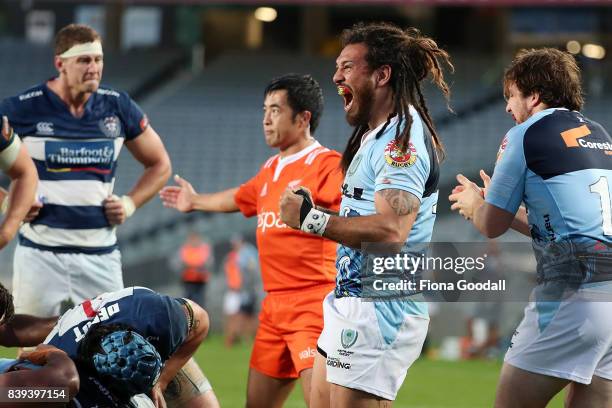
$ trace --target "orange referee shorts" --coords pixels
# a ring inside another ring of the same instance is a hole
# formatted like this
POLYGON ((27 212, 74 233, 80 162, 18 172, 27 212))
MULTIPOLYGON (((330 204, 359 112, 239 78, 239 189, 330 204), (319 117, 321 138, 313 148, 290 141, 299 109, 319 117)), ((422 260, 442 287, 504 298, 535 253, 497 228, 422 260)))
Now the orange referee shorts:
POLYGON ((259 317, 259 325, 256 335, 250 361, 250 367, 266 375, 276 378, 298 378, 301 371, 313 367, 318 338, 323 328, 323 313, 322 302, 326 295, 335 288, 333 283, 328 285, 321 285, 311 288, 297 291, 285 292, 280 294, 270 293, 265 297, 259 317))

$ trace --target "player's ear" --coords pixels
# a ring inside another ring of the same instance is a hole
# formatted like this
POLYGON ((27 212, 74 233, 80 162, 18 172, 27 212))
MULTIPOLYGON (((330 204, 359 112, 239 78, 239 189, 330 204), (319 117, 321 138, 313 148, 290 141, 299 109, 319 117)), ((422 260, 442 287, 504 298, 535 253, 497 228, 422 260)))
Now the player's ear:
POLYGON ((308 127, 310 123, 311 117, 312 119, 312 114, 311 112, 306 110, 307 111, 303 111, 298 115, 300 118, 300 124, 304 127, 308 127))
POLYGON ((57 70, 57 71, 61 73, 63 71, 63 67, 64 61, 61 57, 57 56, 55 56, 54 61, 54 65, 57 70))
POLYGON ((391 77, 391 66, 387 65, 384 65, 376 69, 376 82, 377 86, 383 86, 387 85, 390 81, 391 77))
POLYGON ((528 103, 531 109, 537 106, 541 103, 543 103, 538 92, 533 92, 528 98, 528 103))

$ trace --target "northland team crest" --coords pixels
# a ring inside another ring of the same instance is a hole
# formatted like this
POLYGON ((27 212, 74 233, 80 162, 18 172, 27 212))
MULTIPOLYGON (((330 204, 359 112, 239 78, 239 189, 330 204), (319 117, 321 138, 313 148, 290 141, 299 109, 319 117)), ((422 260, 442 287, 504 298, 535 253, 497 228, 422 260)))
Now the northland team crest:
POLYGON ((347 349, 354 345, 357 340, 358 336, 358 332, 356 330, 350 329, 342 329, 341 334, 341 343, 343 348, 347 349))
POLYGON ((394 167, 407 167, 412 165, 416 162, 417 158, 417 154, 416 149, 412 143, 409 142, 408 151, 406 152, 400 149, 395 140, 393 140, 387 144, 384 153, 385 157, 385 161, 390 165, 394 167))

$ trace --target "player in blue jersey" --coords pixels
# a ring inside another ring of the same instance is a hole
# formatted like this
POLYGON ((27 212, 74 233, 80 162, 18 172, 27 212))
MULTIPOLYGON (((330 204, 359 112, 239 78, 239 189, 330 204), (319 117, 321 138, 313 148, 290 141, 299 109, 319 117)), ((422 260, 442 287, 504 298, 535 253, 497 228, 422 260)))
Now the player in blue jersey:
POLYGON ((61 302, 74 304, 103 292, 117 290, 123 287, 121 259, 116 240, 115 227, 121 224, 154 195, 165 184, 171 173, 170 160, 160 139, 139 107, 126 93, 100 86, 103 68, 103 51, 99 35, 90 27, 72 24, 60 30, 55 39, 55 66, 59 75, 0 103, 0 114, 7 115, 34 162, 39 175, 38 200, 20 230, 19 240, 14 259, 13 289, 16 311, 39 316, 59 315, 61 302), (118 157, 123 144, 144 167, 143 173, 131 191, 121 197, 114 196, 113 189, 118 157))
MULTIPOLYGON (((44 342, 64 351, 77 362, 81 377, 100 372, 100 368, 81 362, 90 361, 100 340, 106 334, 120 330, 130 330, 140 335, 151 343, 159 354, 164 366, 153 390, 153 399, 158 407, 165 401, 169 407, 217 407, 218 403, 209 383, 190 358, 207 334, 209 323, 207 314, 201 307, 189 300, 169 297, 141 287, 130 287, 118 291, 102 294, 75 307, 64 313, 44 342)), ((87 392, 76 399, 87 399, 87 392)))
POLYGON ((0 226, 0 249, 4 247, 15 235, 21 223, 26 216, 31 206, 34 201, 37 183, 36 169, 22 144, 11 128, 7 116, 2 116, 0 143, 0 169, 11 178, 11 194, 0 187, 0 212, 2 219, 0 226))
POLYGON ((324 299, 324 328, 319 340, 312 381, 311 407, 352 407, 389 406, 395 398, 409 367, 420 354, 429 323, 426 305, 419 295, 391 300, 377 299, 362 280, 361 269, 367 256, 361 246, 370 243, 384 243, 394 246, 405 243, 426 243, 430 240, 435 216, 439 162, 443 150, 422 95, 420 81, 429 76, 448 98, 449 90, 444 80, 442 64, 450 62, 449 55, 431 39, 423 36, 415 29, 404 30, 389 24, 359 24, 342 33, 343 48, 336 62, 336 71, 333 79, 343 97, 347 121, 355 128, 343 155, 342 164, 345 176, 340 214, 334 215, 313 206, 307 190, 287 189, 281 200, 281 218, 287 225, 305 232, 321 235, 338 242, 336 289, 324 299), (365 297, 374 298, 372 302, 364 301, 365 297))
POLYGON ((482 172, 485 188, 481 189, 462 175, 456 176, 460 184, 449 198, 453 203, 452 208, 471 221, 483 235, 493 239, 512 228, 532 237, 537 263, 537 285, 506 355, 497 392, 496 407, 544 407, 553 396, 569 384, 566 407, 612 407, 612 218, 612 139, 603 127, 579 113, 583 105, 580 71, 573 56, 555 49, 522 50, 506 71, 504 78, 504 94, 507 100, 507 110, 517 123, 504 137, 492 179, 482 172))

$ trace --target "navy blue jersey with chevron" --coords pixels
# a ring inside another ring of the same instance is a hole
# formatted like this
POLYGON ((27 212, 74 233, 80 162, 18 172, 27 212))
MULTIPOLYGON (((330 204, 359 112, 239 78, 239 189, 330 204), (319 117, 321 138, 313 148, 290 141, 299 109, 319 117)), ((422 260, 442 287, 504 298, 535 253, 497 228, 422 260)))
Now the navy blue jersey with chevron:
POLYGON ((560 108, 551 108, 540 112, 510 130, 502 142, 491 184, 487 192, 486 201, 495 206, 514 214, 523 201, 527 209, 534 249, 538 262, 539 280, 577 279, 583 282, 609 279, 612 266, 612 138, 601 125, 585 117, 581 113, 560 108))
POLYGON ((46 250, 83 252, 88 253, 107 253, 116 249, 115 229, 111 227, 104 214, 102 203, 113 191, 117 160, 124 141, 136 138, 148 127, 148 120, 136 103, 125 93, 101 87, 86 102, 82 117, 73 116, 64 101, 44 83, 29 89, 22 94, 3 100, 0 104, 0 115, 6 115, 17 134, 21 137, 36 165, 40 181, 37 194, 44 205, 36 219, 20 228, 20 237, 22 244, 46 250))
MULTIPOLYGON (((375 215, 375 193, 385 189, 397 189, 409 192, 420 200, 420 207, 406 243, 428 243, 431 239, 436 213, 436 205, 438 197, 437 185, 439 174, 439 167, 431 137, 425 130, 423 123, 415 110, 411 108, 412 123, 410 133, 410 142, 408 153, 399 149, 395 140, 397 116, 391 119, 388 124, 384 124, 364 135, 359 149, 355 155, 347 171, 342 188, 341 216, 352 217, 375 215)), ((335 293, 337 297, 351 296, 362 297, 362 269, 367 258, 364 252, 339 244, 337 251, 337 273, 335 293)))
POLYGON ((188 324, 182 300, 162 295, 144 287, 130 287, 117 291, 103 294, 93 299, 86 301, 64 313, 44 342, 64 350, 69 356, 73 357, 77 355, 78 345, 92 325, 101 324, 105 325, 118 323, 130 326, 155 346, 163 361, 167 360, 187 338, 188 332, 188 324))

